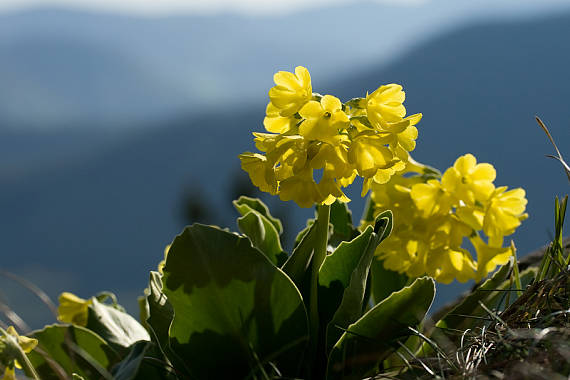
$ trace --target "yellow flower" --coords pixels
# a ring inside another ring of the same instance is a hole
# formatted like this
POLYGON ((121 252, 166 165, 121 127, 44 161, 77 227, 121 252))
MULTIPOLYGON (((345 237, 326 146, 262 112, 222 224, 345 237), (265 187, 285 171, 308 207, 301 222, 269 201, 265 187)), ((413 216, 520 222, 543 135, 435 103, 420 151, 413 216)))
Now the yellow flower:
POLYGON ((463 222, 470 226, 474 230, 479 230, 483 229, 483 223, 485 215, 485 211, 483 207, 460 205, 462 206, 457 207, 455 213, 458 218, 463 222))
POLYGON ((6 336, 0 336, 0 348, 4 348, 0 352, 0 354, 7 355, 2 358, 2 364, 6 367, 2 379, 16 379, 15 374, 15 368, 21 369, 22 367, 16 358, 19 357, 18 352, 20 348, 24 353, 29 353, 36 347, 38 343, 37 339, 19 335, 13 326, 10 326, 5 330, 6 336))
POLYGON ((239 155, 242 169, 248 173, 253 184, 263 191, 273 194, 277 194, 277 182, 275 178, 275 175, 272 164, 268 162, 266 156, 260 154, 247 152, 239 155))
POLYGON ((480 236, 476 235, 475 237, 471 237, 470 239, 477 253, 477 274, 476 280, 479 281, 495 269, 497 265, 503 265, 507 263, 512 255, 512 251, 510 247, 502 248, 504 247, 494 247, 487 244, 482 240, 480 236))
MULTIPOLYGON (((421 120, 423 115, 419 113, 407 117, 398 123, 388 125, 387 130, 395 135, 395 141, 399 147, 403 148, 404 152, 402 152, 406 157, 399 157, 407 162, 407 152, 410 152, 414 150, 416 146, 416 140, 418 136, 418 131, 415 125, 421 120)), ((394 146, 394 151, 396 148, 394 146)))
POLYGON ((366 108, 369 120, 374 124, 384 129, 389 123, 393 123, 401 121, 406 114, 406 110, 402 103, 405 101, 405 93, 402 89, 402 86, 395 84, 388 84, 380 87, 366 97, 366 108))
POLYGON ((460 248, 444 248, 442 249, 431 251, 426 264, 427 274, 433 277, 437 281, 445 284, 449 284, 455 279, 462 283, 474 278, 476 266, 470 254, 467 250, 460 248))
POLYGON ((273 105, 278 109, 281 116, 286 117, 292 116, 301 109, 302 106, 312 98, 312 88, 310 75, 307 69, 301 66, 295 67, 295 74, 288 72, 280 71, 274 75, 274 81, 276 85, 269 92, 269 97, 273 105))
POLYGON ((455 197, 470 206, 475 204, 476 202, 485 203, 492 194, 495 188, 493 182, 496 177, 496 172, 492 164, 484 163, 477 164, 476 159, 472 154, 467 154, 458 158, 452 167, 445 171, 441 181, 443 188, 455 197))
POLYGON ((323 177, 317 185, 317 189, 320 196, 320 203, 328 205, 334 203, 337 199, 342 202, 350 202, 350 200, 341 190, 339 185, 334 178, 330 177, 323 177))
POLYGON ((30 352, 36 347, 38 343, 37 339, 31 338, 27 338, 29 337, 19 335, 13 326, 9 326, 6 330, 7 333, 16 340, 21 349, 26 353, 30 352))
POLYGON ((82 326, 86 326, 88 314, 88 307, 91 303, 91 300, 86 300, 68 292, 63 292, 59 297, 59 303, 57 319, 62 322, 82 326))
POLYGON ((508 191, 506 185, 496 189, 491 198, 490 203, 484 218, 483 225, 483 229, 486 235, 492 237, 502 237, 512 234, 521 223, 521 221, 527 218, 528 214, 524 213, 527 202, 524 189, 519 188, 508 191))
POLYGON ((300 207, 307 208, 312 206, 316 203, 320 203, 323 199, 322 199, 312 175, 312 169, 307 169, 280 182, 279 196, 282 201, 294 200, 300 207))
POLYGON ((323 176, 325 177, 340 178, 351 177, 354 169, 348 160, 348 153, 346 147, 342 145, 334 146, 324 143, 318 145, 318 151, 311 160, 310 163, 311 168, 316 169, 324 168, 323 176))
POLYGON ((0 380, 17 380, 16 377, 15 372, 15 368, 10 366, 6 366, 5 369, 4 375, 3 376, 0 380))
POLYGON ((283 133, 288 132, 291 128, 295 126, 296 122, 294 118, 290 117, 284 117, 280 115, 280 110, 276 107, 270 102, 267 106, 266 111, 266 116, 263 123, 267 131, 275 133, 283 133))
POLYGON ((422 183, 416 184, 412 187, 410 195, 416 207, 422 211, 424 217, 428 217, 432 215, 449 213, 450 209, 453 204, 451 197, 444 191, 439 181, 435 179, 427 180, 427 183, 422 183))
POLYGON ((300 116, 304 119, 299 128, 299 134, 310 140, 317 140, 326 142, 332 145, 338 145, 342 140, 342 135, 339 135, 339 130, 346 128, 349 124, 348 116, 342 111, 342 104, 338 98, 330 95, 324 95, 320 102, 314 101, 310 101, 303 106, 299 111, 300 116))
POLYGON ((385 146, 385 139, 377 135, 371 134, 361 134, 353 140, 348 153, 349 162, 355 165, 359 175, 366 178, 373 177, 379 169, 386 169, 395 165, 399 161, 394 159, 394 156, 391 150, 385 146))

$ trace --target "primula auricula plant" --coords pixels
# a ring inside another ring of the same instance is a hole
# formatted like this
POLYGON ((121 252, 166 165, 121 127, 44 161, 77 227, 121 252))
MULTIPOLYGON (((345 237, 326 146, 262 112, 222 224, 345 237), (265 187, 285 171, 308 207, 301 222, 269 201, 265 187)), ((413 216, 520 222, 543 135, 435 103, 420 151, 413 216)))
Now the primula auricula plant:
MULTIPOLYGON (((396 84, 383 85, 365 97, 350 100, 343 104, 337 97, 313 93, 308 69, 296 67, 295 73, 279 72, 274 77, 276 85, 271 89, 264 123, 267 133, 254 133, 256 146, 262 153, 240 154, 241 164, 257 187, 286 201, 292 200, 302 207, 318 206, 316 216, 297 236, 291 253, 285 252, 281 243, 283 225, 259 199, 241 197, 233 203, 240 216, 236 221, 241 235, 212 225, 195 224, 189 226, 168 245, 156 271, 152 271, 145 294, 139 298, 140 322, 124 311, 112 293, 104 292, 84 300, 67 291, 60 296, 57 319, 61 322, 31 333, 28 340, 0 327, 0 371, 5 367, 5 378, 12 378, 19 363, 32 378, 119 378, 124 380, 161 379, 253 378, 358 379, 374 376, 396 364, 403 353, 420 353, 421 343, 415 335, 435 296, 435 281, 446 282, 484 279, 498 265, 506 264, 513 253, 503 242, 525 219, 525 190, 494 186, 496 172, 490 164, 478 164, 470 153, 461 157, 442 175, 434 169, 416 162, 409 154, 415 147, 421 113, 406 117, 403 88, 396 84), (360 227, 354 226, 343 190, 359 176, 363 177, 362 196, 372 190, 360 227), (462 244, 470 240, 477 255, 477 261, 462 244)), ((464 323, 456 316, 479 312, 479 301, 498 295, 476 291, 436 324, 454 331, 464 323)), ((488 291, 506 286, 510 264, 497 271, 481 287, 488 291)))
POLYGON ((310 75, 306 68, 298 66, 293 73, 281 71, 274 75, 275 86, 269 90, 269 100, 263 125, 269 133, 254 132, 256 147, 265 154, 245 152, 240 157, 243 169, 248 172, 252 181, 260 190, 273 194, 278 194, 283 201, 294 200, 300 207, 310 207, 316 204, 330 205, 337 199, 344 202, 350 201, 340 189, 351 184, 357 175, 364 177, 363 194, 367 193, 371 183, 385 183, 396 173, 405 170, 409 154, 414 148, 418 132, 415 126, 421 119, 421 113, 405 117, 407 111, 403 105, 405 94, 400 85, 394 84, 383 85, 364 98, 355 98, 343 104, 336 96, 313 93, 310 75), (314 170, 322 170, 322 178, 317 184, 314 179, 314 170))

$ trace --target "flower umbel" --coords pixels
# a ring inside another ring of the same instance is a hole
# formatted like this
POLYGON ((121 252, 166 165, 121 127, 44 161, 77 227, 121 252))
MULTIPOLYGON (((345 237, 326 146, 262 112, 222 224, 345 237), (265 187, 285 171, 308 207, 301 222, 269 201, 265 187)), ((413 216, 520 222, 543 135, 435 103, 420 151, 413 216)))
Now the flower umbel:
POLYGON ((343 192, 342 188, 352 184, 357 174, 365 179, 362 192, 364 196, 373 182, 386 183, 394 174, 405 170, 409 151, 414 149, 418 132, 415 126, 421 119, 421 113, 407 117, 403 103, 405 95, 400 85, 390 84, 382 86, 365 98, 355 98, 343 104, 336 96, 313 94, 310 76, 306 68, 297 66, 294 73, 280 71, 274 75, 275 86, 269 91, 270 102, 267 107, 263 126, 269 133, 254 133, 256 146, 262 153, 246 152, 240 155, 242 169, 248 173, 253 184, 263 191, 272 194, 278 194, 282 200, 292 200, 302 207, 310 207, 316 204, 331 204, 337 199, 344 202, 351 201, 343 192), (315 175, 314 171, 319 171, 320 175, 315 175), (317 183, 315 177, 321 178, 317 183))
POLYGON ((372 198, 376 212, 391 209, 394 215, 394 227, 392 233, 378 249, 377 254, 386 268, 415 277, 426 274, 443 283, 449 283, 455 279, 462 282, 472 279, 479 281, 500 265, 506 264, 512 255, 511 247, 502 247, 504 236, 511 235, 527 216, 524 212, 527 201, 524 190, 520 188, 508 191, 506 187, 495 188, 493 182, 496 176, 495 167, 486 163, 477 164, 475 157, 469 153, 458 158, 452 167, 446 170, 442 177, 431 170, 421 175, 422 167, 413 161, 416 172, 409 171, 406 176, 395 175, 385 184, 375 183, 372 187, 372 198), (470 240, 476 252, 476 258, 462 245, 466 237, 470 240), (483 239, 483 232, 489 242, 483 239))

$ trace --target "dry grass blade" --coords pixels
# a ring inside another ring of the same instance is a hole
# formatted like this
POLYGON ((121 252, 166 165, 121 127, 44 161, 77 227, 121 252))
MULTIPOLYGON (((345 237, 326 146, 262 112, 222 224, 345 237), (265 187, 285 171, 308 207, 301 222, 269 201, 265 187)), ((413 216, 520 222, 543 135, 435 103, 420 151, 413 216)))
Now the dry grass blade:
POLYGON ((19 331, 27 333, 31 330, 30 328, 20 316, 6 304, 0 301, 0 312, 4 314, 7 319, 9 320, 12 325, 16 326, 19 331))
POLYGON ((40 288, 30 281, 22 277, 12 273, 4 270, 0 270, 0 275, 8 278, 18 283, 22 286, 27 289, 39 298, 50 310, 54 316, 57 316, 57 307, 48 295, 40 288))
POLYGON ((557 146, 551 134, 546 126, 538 116, 535 116, 536 121, 543 130, 556 150, 558 156, 548 155, 546 156, 552 158, 553 158, 557 160, 562 164, 564 168, 569 181, 570 181, 570 167, 565 161, 562 156, 562 155, 557 146))

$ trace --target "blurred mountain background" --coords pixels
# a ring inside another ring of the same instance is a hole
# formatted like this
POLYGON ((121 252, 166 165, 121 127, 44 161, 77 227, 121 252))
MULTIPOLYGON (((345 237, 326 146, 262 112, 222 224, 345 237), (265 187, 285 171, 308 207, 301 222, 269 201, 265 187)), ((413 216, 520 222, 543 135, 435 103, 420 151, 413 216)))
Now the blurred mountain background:
MULTIPOLYGON (((116 290, 120 301, 136 314, 136 302, 169 242, 187 224, 198 221, 236 229, 231 200, 245 193, 264 198, 289 227, 288 245, 313 212, 255 192, 239 166, 238 153, 253 149, 251 131, 260 131, 273 73, 303 65, 311 71, 314 91, 333 94, 346 101, 386 83, 402 83, 407 94, 406 107, 409 113, 423 112, 415 159, 445 170, 460 155, 471 152, 482 162, 494 163, 498 174, 495 184, 526 188, 530 217, 513 237, 521 255, 546 243, 552 233, 554 196, 568 193, 568 182, 559 164, 543 156, 554 151, 533 118, 538 114, 548 125, 562 151, 570 155, 570 51, 566 46, 570 31, 570 6, 554 1, 459 2, 444 0, 405 5, 368 2, 345 3, 278 14, 215 13, 145 16, 60 8, 11 9, 0 14, 0 215, 1 269, 29 278, 54 297, 66 289, 87 297, 101 290, 116 290)), ((13 306, 34 328, 49 320, 40 303, 14 283, 2 278, 0 300, 13 306)), ((349 192, 354 220, 359 220, 363 204, 357 184, 349 192)), ((437 307, 467 285, 440 286, 437 307)))

